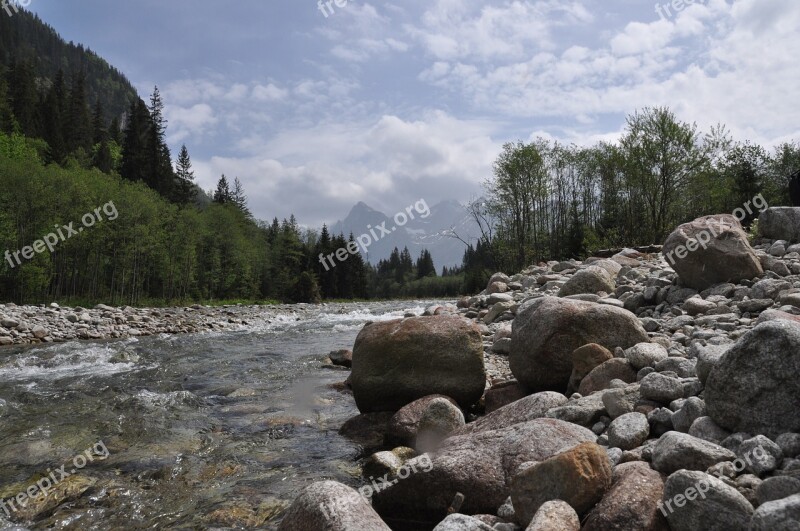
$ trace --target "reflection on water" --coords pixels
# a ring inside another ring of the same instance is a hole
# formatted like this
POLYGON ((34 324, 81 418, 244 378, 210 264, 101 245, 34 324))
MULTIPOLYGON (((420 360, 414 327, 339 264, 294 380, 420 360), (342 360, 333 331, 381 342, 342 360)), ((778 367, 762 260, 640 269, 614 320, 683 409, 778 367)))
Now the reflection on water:
MULTIPOLYGON (((424 304, 376 303, 311 309, 262 320, 241 332, 157 337, 105 342, 72 343, 0 350, 0 497, 9 499, 102 439, 110 452, 108 459, 93 461, 75 475, 76 481, 62 483, 57 508, 44 508, 28 528, 95 529, 245 527, 274 528, 277 515, 305 484, 325 477, 356 485, 359 472, 354 461, 359 449, 338 435, 340 424, 357 413, 353 400, 332 387, 346 378, 347 371, 321 369, 322 359, 331 349, 350 348, 364 321, 393 319, 410 310, 420 314, 424 304)), ((0 508, 0 527, 13 528, 0 508)))

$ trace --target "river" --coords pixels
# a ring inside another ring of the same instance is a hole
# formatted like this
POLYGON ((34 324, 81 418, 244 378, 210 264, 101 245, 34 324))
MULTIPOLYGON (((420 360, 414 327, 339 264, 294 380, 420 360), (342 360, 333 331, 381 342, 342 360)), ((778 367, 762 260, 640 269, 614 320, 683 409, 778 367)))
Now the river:
MULTIPOLYGON (((0 498, 26 500, 25 488, 45 477, 66 491, 58 506, 41 512, 32 522, 20 522, 30 529, 103 529, 166 528, 198 529, 236 525, 274 530, 278 514, 308 483, 324 478, 359 485, 358 448, 336 432, 343 422, 358 413, 351 396, 340 390, 349 372, 321 367, 329 350, 351 347, 364 322, 402 317, 406 311, 421 313, 427 302, 398 302, 327 306, 274 316, 235 332, 138 338, 108 342, 74 342, 1 350, 0 360, 0 498), (66 464, 67 479, 50 473, 66 464)), ((23 515, 5 506, 0 511, 0 528, 13 528, 7 517, 23 515)))

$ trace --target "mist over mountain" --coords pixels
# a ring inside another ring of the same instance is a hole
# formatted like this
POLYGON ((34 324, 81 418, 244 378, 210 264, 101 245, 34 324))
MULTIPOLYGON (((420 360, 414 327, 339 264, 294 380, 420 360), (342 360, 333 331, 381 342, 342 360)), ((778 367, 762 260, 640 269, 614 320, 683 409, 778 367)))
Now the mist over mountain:
POLYGON ((363 202, 358 202, 344 219, 338 221, 329 228, 332 234, 342 233, 346 236, 352 233, 356 238, 363 234, 370 234, 371 229, 380 237, 381 231, 375 228, 382 226, 391 232, 370 244, 363 258, 375 265, 381 260, 387 259, 395 247, 401 250, 407 246, 412 256, 417 257, 425 248, 430 252, 438 272, 443 266, 452 267, 462 265, 465 247, 464 243, 454 236, 453 232, 468 241, 479 234, 478 226, 461 203, 452 200, 441 202, 431 207, 427 216, 412 209, 414 217, 401 227, 388 215, 372 208, 363 202))

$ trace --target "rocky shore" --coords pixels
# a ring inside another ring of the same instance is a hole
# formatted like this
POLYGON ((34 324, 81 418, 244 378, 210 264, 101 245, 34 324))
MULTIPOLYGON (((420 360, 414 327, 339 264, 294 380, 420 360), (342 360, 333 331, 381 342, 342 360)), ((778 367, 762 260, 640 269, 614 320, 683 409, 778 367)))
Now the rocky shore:
POLYGON ((511 276, 497 273, 482 294, 459 301, 457 307, 430 307, 424 316, 366 325, 351 351, 332 354, 334 363, 353 367, 347 383, 362 414, 346 422, 340 432, 364 446, 363 485, 358 491, 330 480, 307 486, 284 515, 280 529, 290 531, 385 529, 484 530, 735 530, 800 529, 800 209, 768 209, 758 222, 762 237, 751 242, 734 216, 704 217, 676 228, 658 255, 626 250, 607 259, 543 263, 511 276))
POLYGON ((91 309, 79 307, 62 307, 55 303, 45 306, 18 306, 12 303, 0 304, 0 346, 61 342, 76 340, 103 340, 155 335, 163 333, 182 334, 216 331, 240 330, 257 323, 268 322, 279 315, 303 312, 309 305, 247 306, 240 305, 214 307, 197 305, 162 309, 124 307, 113 307, 100 304, 91 309))

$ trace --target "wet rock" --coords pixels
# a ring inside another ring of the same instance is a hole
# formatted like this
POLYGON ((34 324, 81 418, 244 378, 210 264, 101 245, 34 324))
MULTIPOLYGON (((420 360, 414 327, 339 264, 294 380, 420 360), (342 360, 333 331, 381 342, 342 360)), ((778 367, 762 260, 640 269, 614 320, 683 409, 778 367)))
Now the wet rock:
POLYGON ((713 368, 706 383, 705 398, 708 414, 718 425, 732 432, 746 432, 775 436, 788 432, 800 431, 800 417, 796 413, 800 407, 800 380, 796 377, 800 372, 800 325, 782 320, 762 323, 746 334, 725 354, 717 366, 713 368))
POLYGON ((665 484, 661 512, 665 514, 672 531, 718 530, 723 531, 747 530, 753 510, 752 505, 737 490, 718 479, 703 472, 685 470, 681 470, 670 475, 665 484))
POLYGON ((664 481, 659 473, 651 469, 648 464, 640 462, 623 463, 614 469, 611 488, 587 516, 582 527, 582 531, 627 531, 631 530, 652 531, 670 531, 663 514, 659 511, 664 489, 664 481))
POLYGON ((460 317, 436 316, 413 318, 368 324, 359 334, 354 345, 351 383, 356 404, 361 412, 396 411, 415 400, 433 394, 441 394, 451 397, 462 407, 466 408, 478 401, 483 394, 486 378, 480 329, 460 317))
POLYGON ((287 511, 279 527, 279 531, 361 531, 367 529, 379 531, 391 529, 381 519, 366 500, 354 489, 333 481, 322 481, 313 484, 303 490, 287 511))
POLYGON ((45 491, 40 489, 27 489, 29 492, 21 492, 24 498, 16 497, 17 502, 16 506, 17 510, 13 514, 19 521, 33 521, 48 515, 61 505, 78 499, 98 481, 94 478, 76 474, 65 478, 45 491))
POLYGON ((456 435, 500 429, 523 422, 545 417, 548 411, 564 404, 568 401, 567 397, 559 393, 548 391, 527 396, 510 404, 506 405, 467 425, 457 431, 456 435))
POLYGON ((349 350, 336 350, 338 351, 333 351, 328 355, 334 365, 346 367, 352 367, 352 359, 353 353, 349 350))
POLYGON ((516 522, 523 526, 527 526, 541 506, 547 501, 562 500, 568 503, 579 514, 585 513, 600 500, 611 485, 611 466, 605 451, 599 446, 593 443, 585 443, 535 465, 521 472, 511 479, 511 495, 515 511, 516 522))
POLYGON ((536 513, 525 531, 580 531, 580 521, 578 516, 574 509, 567 503, 561 500, 554 500, 543 503, 536 513))
POLYGON ((692 470, 700 470, 704 471, 715 464, 725 461, 732 461, 737 458, 734 453, 721 446, 683 433, 672 431, 661 436, 653 449, 652 464, 653 468, 663 473, 671 473, 681 469, 692 470))
POLYGON ((572 371, 572 354, 577 348, 590 343, 597 343, 609 349, 618 347, 626 348, 648 340, 648 336, 634 315, 622 309, 607 305, 549 297, 544 297, 522 305, 512 325, 512 341, 509 359, 511 371, 519 382, 533 391, 563 391, 567 387, 572 371))
POLYGON ((385 517, 400 520, 411 517, 415 520, 435 523, 442 520, 457 493, 461 493, 466 497, 460 511, 465 514, 494 513, 510 495, 509 486, 511 479, 524 463, 542 461, 576 446, 581 443, 594 441, 596 437, 589 429, 552 419, 538 419, 501 429, 455 436, 446 439, 436 452, 409 460, 405 466, 419 465, 421 459, 430 458, 429 472, 412 474, 407 478, 378 493, 373 499, 376 510, 385 517))
POLYGON ((698 218, 691 222, 681 225, 667 238, 663 250, 666 261, 676 272, 684 285, 700 291, 720 283, 737 281, 761 276, 763 272, 760 262, 750 245, 747 236, 736 218, 730 215, 717 215, 698 218))
POLYGON ((346 421, 340 429, 338 433, 363 447, 365 451, 373 450, 382 447, 384 444, 388 427, 388 423, 393 415, 391 412, 378 412, 358 415, 346 421))

